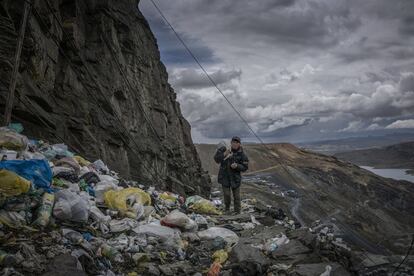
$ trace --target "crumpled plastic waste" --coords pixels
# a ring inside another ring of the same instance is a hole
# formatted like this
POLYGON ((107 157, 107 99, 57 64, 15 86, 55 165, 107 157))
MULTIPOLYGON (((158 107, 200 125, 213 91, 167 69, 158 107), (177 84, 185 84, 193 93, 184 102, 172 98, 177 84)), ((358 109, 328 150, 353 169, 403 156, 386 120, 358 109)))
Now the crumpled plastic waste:
POLYGON ((0 162, 0 169, 5 169, 14 172, 20 176, 32 182, 35 188, 43 188, 48 190, 51 184, 53 174, 48 162, 45 160, 11 160, 9 161, 4 161, 0 162))
POLYGON ((191 196, 186 199, 185 205, 191 210, 192 210, 197 213, 202 214, 220 215, 221 213, 217 208, 214 203, 197 195, 195 196, 191 196))
POLYGON ((72 168, 76 174, 79 174, 80 170, 80 166, 79 165, 75 159, 71 157, 64 157, 54 162, 55 166, 59 166, 63 167, 72 168))
POLYGON ((92 165, 96 170, 101 172, 104 173, 108 173, 109 171, 108 167, 107 167, 103 161, 99 159, 92 163, 92 165))
POLYGON ((38 215, 36 221, 35 219, 34 224, 39 226, 42 227, 46 227, 49 223, 51 215, 53 208, 55 195, 47 192, 43 194, 42 201, 41 205, 38 211, 38 215))
POLYGON ((53 216, 61 220, 67 221, 82 222, 87 222, 89 215, 89 203, 79 195, 75 193, 68 190, 60 190, 55 194, 56 200, 53 210, 53 216))
POLYGON ((125 218, 121 220, 111 220, 109 223, 110 230, 112 233, 116 233, 128 231, 138 226, 138 222, 136 220, 129 218, 125 218))
POLYGON ((270 253, 276 250, 283 245, 289 243, 290 240, 289 239, 285 234, 280 234, 280 235, 276 237, 269 240, 264 244, 263 249, 265 252, 270 253))
POLYGON ((148 224, 139 226, 132 230, 137 234, 144 234, 151 237, 155 237, 160 238, 161 241, 167 244, 180 247, 182 243, 180 236, 180 230, 168 227, 155 224, 152 223, 148 224))
POLYGON ((118 191, 110 190, 104 193, 104 201, 107 206, 112 209, 119 210, 120 214, 128 217, 138 219, 142 216, 144 212, 143 205, 147 205, 151 204, 151 196, 141 189, 132 187, 124 189, 118 191))
POLYGON ((76 155, 72 158, 74 158, 80 166, 87 166, 91 164, 91 162, 90 162, 82 157, 83 156, 76 155))
POLYGON ((6 170, 2 169, 1 171, 0 169, 0 195, 2 195, 6 197, 10 197, 19 195, 23 193, 27 193, 30 189, 31 185, 30 181, 27 180, 22 177, 11 171, 6 170))
POLYGON ((7 211, 3 209, 1 209, 0 212, 0 223, 4 224, 13 229, 18 229, 23 227, 26 223, 24 216, 23 217, 20 213, 11 211, 7 211))
POLYGON ((185 214, 177 210, 173 210, 173 211, 164 217, 161 221, 161 225, 175 228, 179 228, 183 231, 188 231, 192 232, 193 231, 197 231, 198 227, 197 223, 193 220, 191 219, 185 214))
POLYGON ((232 231, 228 229, 220 227, 211 227, 206 230, 200 231, 199 230, 198 235, 203 241, 203 239, 208 240, 214 240, 215 238, 220 237, 224 239, 229 247, 233 247, 238 243, 239 239, 238 235, 232 231))
POLYGON ((27 146, 29 141, 28 141, 27 137, 16 132, 6 127, 1 127, 0 130, 0 148, 4 148, 10 150, 22 151, 22 150, 26 149, 27 146))

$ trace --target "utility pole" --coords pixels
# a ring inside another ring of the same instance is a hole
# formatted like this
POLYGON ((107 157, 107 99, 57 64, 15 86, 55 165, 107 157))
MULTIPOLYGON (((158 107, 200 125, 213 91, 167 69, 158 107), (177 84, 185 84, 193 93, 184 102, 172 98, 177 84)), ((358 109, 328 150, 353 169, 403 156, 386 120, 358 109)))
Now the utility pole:
POLYGON ((17 75, 20 63, 21 52, 23 44, 25 33, 28 17, 29 16, 32 4, 32 0, 24 0, 24 8, 23 19, 22 17, 16 48, 13 71, 11 77, 9 87, 9 92, 6 103, 4 117, 4 125, 7 126, 10 124, 11 119, 11 115, 13 107, 14 97, 17 79, 17 75))

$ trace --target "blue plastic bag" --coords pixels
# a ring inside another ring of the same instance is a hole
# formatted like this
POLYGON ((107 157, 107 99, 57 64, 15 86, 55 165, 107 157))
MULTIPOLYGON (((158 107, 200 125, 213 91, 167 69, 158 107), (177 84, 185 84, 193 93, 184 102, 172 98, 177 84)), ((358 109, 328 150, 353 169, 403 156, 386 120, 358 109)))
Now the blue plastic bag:
POLYGON ((36 188, 43 188, 49 190, 52 180, 53 174, 48 162, 45 160, 38 160, 34 159, 32 160, 14 160, 4 161, 0 162, 0 169, 5 169, 14 172, 20 176, 32 182, 36 188))

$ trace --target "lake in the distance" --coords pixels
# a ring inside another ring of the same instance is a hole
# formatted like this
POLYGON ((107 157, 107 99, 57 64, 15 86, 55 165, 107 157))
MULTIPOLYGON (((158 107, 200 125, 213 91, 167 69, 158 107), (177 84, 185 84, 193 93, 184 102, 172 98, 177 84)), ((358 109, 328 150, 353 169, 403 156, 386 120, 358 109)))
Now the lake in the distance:
POLYGON ((414 175, 406 174, 406 169, 377 169, 372 167, 366 166, 360 166, 360 167, 370 171, 380 176, 394 179, 399 180, 404 180, 409 181, 414 183, 414 175))

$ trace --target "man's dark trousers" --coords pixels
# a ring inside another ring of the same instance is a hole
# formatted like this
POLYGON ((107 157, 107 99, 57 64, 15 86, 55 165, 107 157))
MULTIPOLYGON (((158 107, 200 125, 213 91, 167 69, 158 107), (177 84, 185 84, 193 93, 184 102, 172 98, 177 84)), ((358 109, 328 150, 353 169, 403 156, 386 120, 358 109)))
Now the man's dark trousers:
POLYGON ((240 213, 241 209, 240 187, 234 188, 222 186, 223 188, 224 201, 225 205, 225 210, 228 211, 230 210, 231 200, 231 193, 233 193, 234 206, 234 210, 236 213, 240 213))

